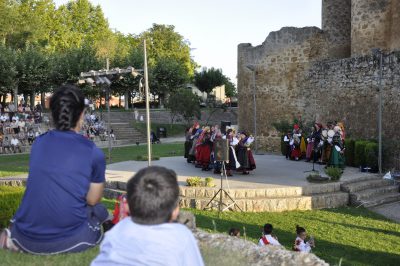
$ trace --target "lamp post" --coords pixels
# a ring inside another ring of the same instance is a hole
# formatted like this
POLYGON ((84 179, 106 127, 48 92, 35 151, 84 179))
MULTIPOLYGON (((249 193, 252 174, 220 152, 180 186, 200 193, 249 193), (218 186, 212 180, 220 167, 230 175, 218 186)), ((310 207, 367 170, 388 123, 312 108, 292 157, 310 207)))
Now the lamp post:
POLYGON ((379 56, 380 63, 379 78, 379 97, 378 118, 378 144, 379 146, 378 159, 379 172, 381 175, 382 171, 382 104, 383 98, 382 100, 383 88, 382 80, 383 78, 383 53, 381 49, 377 48, 372 48, 372 52, 374 56, 379 56))
POLYGON ((255 65, 247 65, 246 67, 252 72, 252 76, 253 90, 252 89, 253 95, 253 122, 254 132, 255 148, 255 152, 257 155, 258 150, 257 131, 257 121, 256 123, 257 117, 257 113, 256 94, 256 81, 255 77, 256 71, 255 65))
POLYGON ((147 142, 148 150, 147 148, 148 154, 148 166, 151 166, 151 145, 150 130, 151 126, 150 121, 149 100, 149 94, 148 75, 147 57, 146 44, 146 40, 144 40, 144 74, 145 84, 146 104, 146 115, 147 135, 147 142))
POLYGON ((80 77, 83 78, 78 81, 79 84, 86 83, 93 85, 97 84, 101 85, 105 85, 106 100, 107 116, 107 124, 109 136, 108 145, 108 154, 110 164, 111 162, 111 146, 110 129, 111 131, 110 124, 110 102, 109 104, 110 96, 110 87, 112 83, 111 80, 116 76, 129 73, 135 77, 138 75, 138 71, 142 70, 137 70, 132 67, 129 67, 125 69, 116 68, 109 70, 109 62, 107 58, 107 68, 102 70, 96 71, 92 70, 88 72, 81 72, 80 77))

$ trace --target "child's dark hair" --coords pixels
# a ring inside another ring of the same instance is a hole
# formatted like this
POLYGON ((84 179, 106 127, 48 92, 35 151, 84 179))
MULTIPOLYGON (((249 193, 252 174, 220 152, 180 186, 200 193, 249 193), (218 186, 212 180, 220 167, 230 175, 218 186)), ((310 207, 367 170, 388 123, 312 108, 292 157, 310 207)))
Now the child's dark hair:
POLYGON ((62 86, 55 91, 50 100, 50 107, 54 124, 57 130, 66 131, 76 127, 78 121, 85 107, 85 101, 84 96, 80 89, 75 86, 71 85, 62 86))
POLYGON ((272 232, 273 228, 272 224, 265 224, 263 228, 264 234, 266 235, 270 235, 272 232))
POLYGON ((240 233, 240 229, 236 228, 231 228, 229 231, 229 235, 232 236, 238 236, 240 233))
POLYGON ((297 235, 302 234, 300 233, 306 232, 305 228, 301 227, 298 225, 296 225, 296 231, 297 235))
POLYGON ((169 222, 173 211, 177 206, 179 198, 179 189, 175 172, 166 168, 157 166, 153 166, 142 169, 133 176, 127 183, 127 196, 129 208, 133 221, 139 224, 146 224, 151 225, 169 222))

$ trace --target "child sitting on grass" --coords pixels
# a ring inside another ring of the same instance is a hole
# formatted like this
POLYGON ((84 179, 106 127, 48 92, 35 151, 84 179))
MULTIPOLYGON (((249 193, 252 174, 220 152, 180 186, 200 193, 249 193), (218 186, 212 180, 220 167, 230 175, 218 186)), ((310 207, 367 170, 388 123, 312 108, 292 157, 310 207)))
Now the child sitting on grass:
POLYGON ((142 169, 132 178, 127 182, 127 200, 131 216, 125 218, 114 226, 110 231, 105 234, 105 238, 100 247, 100 253, 91 264, 92 266, 105 265, 182 265, 204 266, 204 264, 198 247, 195 239, 187 227, 181 224, 176 223, 179 212, 179 189, 175 172, 166 168, 154 166, 142 169))
POLYGON ((309 241, 306 242, 305 240, 307 236, 306 229, 297 225, 296 224, 296 229, 297 237, 294 244, 293 249, 295 251, 310 253, 312 247, 315 247, 314 241, 315 240, 311 237, 309 241))
POLYGON ((273 226, 270 224, 265 224, 263 230, 263 235, 260 239, 259 242, 259 246, 270 245, 280 246, 281 245, 279 242, 277 237, 273 235, 272 234, 273 226))

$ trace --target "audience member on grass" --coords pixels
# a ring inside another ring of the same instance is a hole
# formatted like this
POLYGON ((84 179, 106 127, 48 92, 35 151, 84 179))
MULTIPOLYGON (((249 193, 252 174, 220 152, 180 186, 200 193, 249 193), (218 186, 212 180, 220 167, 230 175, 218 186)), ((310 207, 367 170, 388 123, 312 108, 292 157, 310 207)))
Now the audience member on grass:
POLYGON ((263 235, 260 239, 259 242, 259 246, 269 245, 280 246, 281 244, 279 242, 277 237, 272 233, 273 229, 273 228, 272 224, 265 224, 263 228, 263 235))
POLYGON ((44 255, 83 251, 98 244, 102 240, 103 234, 100 226, 108 217, 107 209, 99 203, 102 197, 105 178, 105 160, 103 152, 95 146, 93 142, 87 140, 78 133, 82 124, 85 106, 83 93, 76 87, 69 85, 57 89, 50 100, 50 108, 56 129, 43 134, 35 140, 30 156, 29 175, 25 192, 20 206, 12 220, 11 230, 6 229, 2 236, 3 240, 8 237, 12 241, 0 241, 0 243, 7 243, 6 248, 17 249, 27 253, 44 255))
POLYGON ((310 240, 306 242, 307 234, 305 228, 296 225, 296 232, 297 236, 292 250, 301 252, 310 253, 313 246, 314 247, 315 247, 314 240, 313 238, 310 238, 310 240))
POLYGON ((236 228, 231 228, 229 231, 229 235, 231 236, 240 237, 240 229, 236 228))
POLYGON ((128 181, 127 188, 127 198, 131 216, 124 219, 115 225, 106 235, 100 247, 100 253, 91 264, 92 266, 103 265, 187 265, 193 266, 204 264, 201 256, 195 239, 187 227, 181 224, 175 222, 179 213, 179 191, 176 174, 174 171, 161 167, 149 167, 141 170, 132 178, 128 181))

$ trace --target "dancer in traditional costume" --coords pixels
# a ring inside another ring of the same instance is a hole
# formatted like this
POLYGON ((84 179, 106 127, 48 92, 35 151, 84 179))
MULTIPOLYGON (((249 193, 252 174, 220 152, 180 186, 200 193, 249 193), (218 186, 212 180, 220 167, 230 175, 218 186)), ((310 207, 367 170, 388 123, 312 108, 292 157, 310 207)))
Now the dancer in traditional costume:
POLYGON ((255 169, 256 167, 255 161, 253 155, 251 151, 250 146, 254 140, 255 139, 246 132, 242 132, 239 136, 239 142, 236 148, 237 154, 237 159, 240 164, 240 168, 236 170, 243 172, 241 174, 248 175, 250 170, 251 171, 255 169))
POLYGON ((293 140, 291 145, 292 145, 291 159, 298 161, 301 157, 302 156, 300 147, 302 134, 301 131, 300 127, 296 124, 294 125, 293 134, 293 140))
POLYGON ((339 126, 335 126, 334 129, 335 134, 334 134, 332 142, 332 150, 330 159, 328 165, 331 166, 340 168, 344 169, 345 165, 345 161, 344 152, 345 149, 341 134, 341 129, 339 126))
POLYGON ((195 161, 196 147, 197 140, 200 134, 200 127, 199 123, 196 122, 193 126, 192 129, 192 134, 190 138, 192 145, 189 151, 189 155, 187 160, 189 164, 195 161))
POLYGON ((315 123, 314 127, 315 129, 312 135, 311 134, 311 138, 313 142, 313 162, 316 163, 319 159, 321 155, 322 148, 324 144, 324 142, 322 138, 322 125, 319 123, 315 123))
POLYGON ((322 156, 321 160, 323 164, 328 164, 330 159, 332 148, 332 143, 334 134, 335 134, 333 130, 333 124, 332 122, 328 122, 327 125, 327 136, 324 142, 322 156))
POLYGON ((237 159, 236 154, 235 148, 239 141, 235 136, 235 133, 233 129, 231 128, 229 128, 226 133, 226 135, 222 138, 224 139, 228 139, 229 145, 229 161, 225 163, 225 165, 227 172, 227 176, 232 176, 232 171, 238 168, 240 168, 240 164, 237 159))
POLYGON ((192 132, 192 127, 188 128, 186 128, 185 133, 184 153, 184 158, 186 158, 189 163, 188 157, 189 159, 189 152, 192 146, 192 138, 191 140, 192 132))
POLYGON ((292 132, 290 131, 284 136, 283 141, 285 145, 285 153, 286 159, 290 159, 291 151, 291 144, 290 144, 292 137, 292 132))
POLYGON ((211 141, 213 144, 211 155, 211 162, 213 163, 214 169, 214 174, 221 174, 221 170, 222 164, 220 161, 216 161, 216 156, 215 152, 216 148, 216 143, 217 141, 222 139, 222 134, 220 128, 219 130, 219 125, 214 125, 216 126, 212 127, 211 137, 211 141))
POLYGON ((314 138, 312 137, 315 131, 315 127, 312 127, 309 136, 307 138, 307 145, 306 156, 306 160, 307 162, 311 161, 312 156, 314 147, 314 138))
POLYGON ((200 137, 199 138, 199 144, 197 147, 198 154, 196 155, 196 159, 198 163, 202 167, 202 171, 206 171, 210 170, 209 165, 211 161, 211 154, 212 146, 210 129, 209 127, 205 127, 202 132, 200 137))

